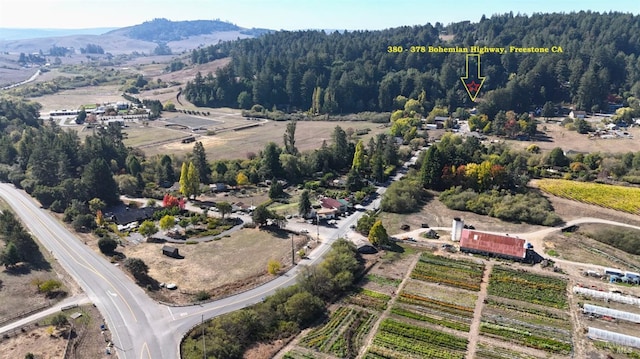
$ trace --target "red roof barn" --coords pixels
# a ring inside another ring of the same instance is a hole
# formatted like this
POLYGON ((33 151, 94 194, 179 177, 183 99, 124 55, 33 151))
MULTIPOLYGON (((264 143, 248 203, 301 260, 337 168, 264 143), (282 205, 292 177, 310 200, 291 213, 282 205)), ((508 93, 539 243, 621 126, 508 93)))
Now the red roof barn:
POLYGON ((475 253, 486 255, 519 260, 524 260, 527 256, 527 251, 528 245, 526 240, 514 237, 487 233, 464 229, 461 234, 460 243, 460 250, 464 252, 475 253))

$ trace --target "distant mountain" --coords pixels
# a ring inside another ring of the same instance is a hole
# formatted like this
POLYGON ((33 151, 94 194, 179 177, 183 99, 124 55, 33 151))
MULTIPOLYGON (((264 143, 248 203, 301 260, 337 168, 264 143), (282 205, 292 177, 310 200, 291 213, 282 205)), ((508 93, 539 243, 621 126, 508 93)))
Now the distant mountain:
POLYGON ((71 48, 78 50, 90 44, 98 45, 108 52, 113 54, 130 53, 134 51, 150 54, 160 44, 165 44, 175 53, 186 51, 199 47, 240 38, 254 38, 274 31, 256 28, 248 29, 230 23, 217 20, 174 21, 161 18, 145 22, 138 25, 121 28, 105 28, 68 30, 30 29, 0 29, 0 52, 19 53, 28 53, 42 51, 46 54, 52 46, 71 48))
POLYGON ((0 41, 31 39, 49 37, 56 37, 76 35, 100 35, 118 28, 111 27, 106 28, 98 28, 76 29, 31 29, 27 28, 23 29, 15 28, 0 28, 0 41))
POLYGON ((122 28, 107 33, 112 34, 122 35, 139 40, 164 43, 183 40, 190 37, 210 34, 218 32, 224 32, 237 31, 245 35, 254 36, 258 36, 271 31, 264 29, 245 29, 230 23, 218 20, 171 21, 163 18, 157 18, 138 25, 122 28))

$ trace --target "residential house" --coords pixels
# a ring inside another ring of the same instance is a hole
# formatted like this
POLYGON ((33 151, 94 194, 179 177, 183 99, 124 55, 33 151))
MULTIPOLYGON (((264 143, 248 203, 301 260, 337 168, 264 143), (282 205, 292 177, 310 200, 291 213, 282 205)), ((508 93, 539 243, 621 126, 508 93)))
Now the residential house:
POLYGON ((325 197, 320 200, 322 208, 331 209, 337 210, 338 215, 347 211, 347 206, 335 199, 330 197, 325 197))
POLYGON ((574 110, 569 113, 569 117, 573 119, 585 119, 586 115, 586 112, 584 111, 578 111, 574 110))

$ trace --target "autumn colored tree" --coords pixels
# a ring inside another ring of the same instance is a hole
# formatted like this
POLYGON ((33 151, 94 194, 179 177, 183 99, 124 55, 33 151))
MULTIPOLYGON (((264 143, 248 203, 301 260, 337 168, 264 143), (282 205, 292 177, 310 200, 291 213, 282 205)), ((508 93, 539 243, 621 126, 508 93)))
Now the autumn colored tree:
POLYGON ((381 220, 377 220, 373 225, 370 230, 368 236, 369 241, 375 246, 385 245, 389 244, 389 237, 386 230, 382 224, 381 220))
POLYGON ((236 177, 236 182, 238 186, 244 186, 249 184, 249 180, 247 176, 242 172, 239 172, 236 177))

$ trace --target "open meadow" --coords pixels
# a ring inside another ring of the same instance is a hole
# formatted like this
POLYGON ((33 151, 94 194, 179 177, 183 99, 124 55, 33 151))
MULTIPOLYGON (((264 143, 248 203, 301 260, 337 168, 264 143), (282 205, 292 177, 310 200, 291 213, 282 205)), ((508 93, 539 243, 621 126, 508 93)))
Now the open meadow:
MULTIPOLYGON (((168 244, 179 249, 183 259, 176 259, 163 255, 161 249, 164 244, 154 243, 143 243, 136 245, 126 245, 122 251, 127 257, 141 258, 149 267, 149 276, 160 282, 178 284, 178 290, 174 292, 164 290, 161 294, 178 303, 188 303, 194 300, 193 295, 202 290, 208 291, 213 297, 227 295, 247 286, 254 286, 272 278, 267 272, 267 263, 271 260, 278 260, 285 269, 291 265, 291 236, 287 233, 247 228, 233 233, 229 236, 214 241, 188 244, 168 244)), ((294 235, 296 249, 308 244, 306 236, 294 235)))

